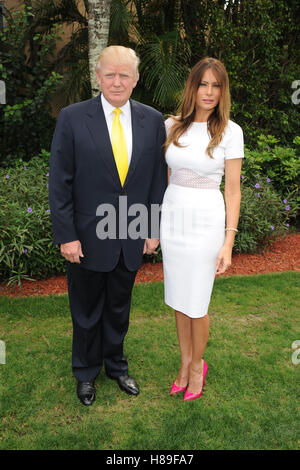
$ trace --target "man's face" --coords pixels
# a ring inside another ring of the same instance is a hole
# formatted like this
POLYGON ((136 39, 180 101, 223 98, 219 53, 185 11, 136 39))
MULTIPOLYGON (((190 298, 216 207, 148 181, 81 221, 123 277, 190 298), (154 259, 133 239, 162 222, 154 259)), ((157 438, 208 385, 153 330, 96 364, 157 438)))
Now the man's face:
POLYGON ((101 68, 97 72, 97 80, 101 88, 103 95, 108 102, 115 107, 121 107, 127 102, 131 95, 134 87, 136 86, 138 79, 135 70, 134 65, 131 61, 127 63, 120 64, 115 60, 111 60, 108 58, 101 62, 101 68))

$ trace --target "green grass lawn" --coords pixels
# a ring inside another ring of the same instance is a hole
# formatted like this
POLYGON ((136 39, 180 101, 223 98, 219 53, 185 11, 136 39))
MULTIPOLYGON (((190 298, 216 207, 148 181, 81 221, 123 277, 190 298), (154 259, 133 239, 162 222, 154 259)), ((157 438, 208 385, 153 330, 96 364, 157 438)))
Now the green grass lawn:
POLYGON ((125 347, 129 363, 129 370, 139 384, 142 393, 137 397, 131 397, 121 392, 115 382, 109 380, 102 371, 96 380, 97 398, 93 406, 85 408, 76 397, 76 383, 71 370, 72 329, 67 295, 29 298, 0 298, 0 339, 6 342, 6 364, 0 364, 0 449, 103 449, 108 450, 135 449, 174 450, 219 449, 299 449, 297 393, 299 389, 300 366, 292 363, 292 343, 300 338, 297 322, 299 318, 299 273, 287 272, 278 274, 221 278, 216 280, 210 310, 211 326, 210 337, 205 355, 208 371, 203 397, 192 402, 183 403, 183 396, 169 397, 171 385, 176 376, 180 360, 173 311, 163 303, 163 283, 137 285, 134 289, 131 321, 125 347))

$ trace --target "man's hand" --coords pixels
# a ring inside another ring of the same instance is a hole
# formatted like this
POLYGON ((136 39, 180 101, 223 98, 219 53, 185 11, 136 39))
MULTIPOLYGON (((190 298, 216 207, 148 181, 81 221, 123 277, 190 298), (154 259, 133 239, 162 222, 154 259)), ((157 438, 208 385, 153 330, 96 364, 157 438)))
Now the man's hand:
POLYGON ((84 256, 82 252, 81 244, 79 240, 74 241, 63 244, 61 244, 60 247, 61 253, 64 258, 72 263, 80 263, 80 261, 79 257, 83 257, 84 256))
POLYGON ((149 255, 153 254, 157 254, 157 251, 155 251, 159 244, 160 240, 158 239, 148 239, 150 238, 146 239, 144 245, 143 254, 147 254, 149 255))

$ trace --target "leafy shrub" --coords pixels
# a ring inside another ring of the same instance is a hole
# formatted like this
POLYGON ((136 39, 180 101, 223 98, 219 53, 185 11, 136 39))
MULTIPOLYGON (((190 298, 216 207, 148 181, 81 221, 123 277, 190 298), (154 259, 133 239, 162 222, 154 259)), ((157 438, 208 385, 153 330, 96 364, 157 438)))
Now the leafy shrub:
POLYGON ((283 199, 280 194, 274 190, 270 178, 267 177, 257 176, 255 182, 251 179, 242 175, 242 183, 241 188, 242 198, 240 212, 239 227, 239 231, 236 236, 233 253, 252 253, 262 251, 273 239, 283 235, 289 230, 291 220, 296 217, 298 206, 297 208, 296 198, 291 195, 283 199))
MULTIPOLYGON (((295 193, 299 191, 300 157, 300 137, 296 137, 293 142, 295 147, 283 147, 278 145, 278 140, 273 136, 269 136, 260 135, 258 139, 257 146, 254 150, 245 149, 245 159, 243 166, 242 174, 246 176, 254 182, 258 175, 265 174, 271 181, 273 186, 284 199, 290 193, 295 193)), ((298 203, 300 202, 298 198, 298 203)))
POLYGON ((48 180, 49 156, 48 152, 42 152, 39 157, 34 157, 27 165, 20 159, 15 168, 0 169, 0 278, 8 279, 12 282, 18 282, 29 277, 45 278, 52 274, 64 271, 64 260, 61 256, 57 247, 53 244, 48 197, 48 180))

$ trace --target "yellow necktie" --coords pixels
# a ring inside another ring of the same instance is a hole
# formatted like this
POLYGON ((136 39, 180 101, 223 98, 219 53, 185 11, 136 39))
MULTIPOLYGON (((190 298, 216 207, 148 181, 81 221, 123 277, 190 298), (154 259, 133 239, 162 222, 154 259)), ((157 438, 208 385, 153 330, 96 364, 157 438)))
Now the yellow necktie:
POLYGON ((113 120, 112 127, 111 137, 113 153, 114 155, 118 171, 122 187, 124 184, 128 170, 128 161, 127 148, 125 136, 123 128, 120 121, 119 116, 122 111, 118 108, 115 108, 114 111, 115 115, 113 120))

